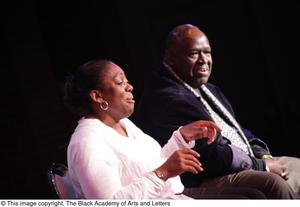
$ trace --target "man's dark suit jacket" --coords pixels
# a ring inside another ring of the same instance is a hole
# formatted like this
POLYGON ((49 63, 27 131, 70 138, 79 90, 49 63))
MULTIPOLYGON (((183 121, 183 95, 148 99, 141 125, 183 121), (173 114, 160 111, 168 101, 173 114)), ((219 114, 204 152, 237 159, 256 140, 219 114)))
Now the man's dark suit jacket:
MULTIPOLYGON (((163 146, 168 140, 173 132, 179 127, 192 122, 200 120, 212 120, 202 104, 194 95, 181 84, 176 81, 169 72, 163 68, 159 71, 154 72, 150 80, 143 93, 134 118, 134 122, 146 133, 150 135, 158 141, 163 146)), ((254 136, 249 130, 243 129, 244 132, 249 141, 254 153, 257 158, 250 157, 244 153, 247 158, 252 161, 252 166, 234 157, 241 157, 233 152, 232 147, 229 147, 230 142, 219 134, 215 142, 209 145, 203 140, 197 140, 194 149, 200 153, 200 158, 204 171, 196 175, 189 173, 184 173, 181 177, 183 182, 186 187, 191 187, 196 186, 202 179, 229 174, 237 171, 251 168, 257 170, 265 170, 265 164, 263 160, 259 158, 263 155, 269 154, 269 150, 265 143, 254 136), (232 168, 233 159, 238 163, 239 167, 232 168)), ((225 97, 217 86, 208 83, 206 85, 209 89, 220 101, 228 110, 234 116, 233 110, 229 102, 225 97)), ((217 112, 217 109, 213 109, 217 112)))

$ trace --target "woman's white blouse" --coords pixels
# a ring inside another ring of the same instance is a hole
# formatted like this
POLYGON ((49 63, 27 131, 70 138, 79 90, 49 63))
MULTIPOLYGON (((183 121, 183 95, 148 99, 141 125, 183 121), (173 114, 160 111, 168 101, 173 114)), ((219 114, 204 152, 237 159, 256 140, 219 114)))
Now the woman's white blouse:
POLYGON ((161 198, 174 199, 178 198, 177 194, 182 192, 184 188, 180 180, 179 176, 169 179, 165 182, 158 178, 152 171, 162 165, 167 158, 175 151, 181 148, 190 148, 194 146, 194 141, 187 144, 183 139, 179 131, 175 131, 169 141, 163 148, 151 137, 144 133, 127 118, 121 120, 120 123, 127 130, 128 137, 123 136, 97 119, 89 119, 81 118, 71 138, 68 148, 68 159, 69 175, 77 193, 81 198, 98 199, 150 199, 161 198))

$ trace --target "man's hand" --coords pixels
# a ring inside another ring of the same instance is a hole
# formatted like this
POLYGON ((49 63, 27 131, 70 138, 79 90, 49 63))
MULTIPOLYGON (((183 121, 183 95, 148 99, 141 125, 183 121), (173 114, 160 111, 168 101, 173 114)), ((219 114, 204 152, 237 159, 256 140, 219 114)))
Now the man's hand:
POLYGON ((288 172, 287 168, 282 165, 275 160, 271 158, 265 158, 264 160, 266 164, 266 165, 269 169, 270 172, 277 174, 286 180, 288 179, 288 172))
POLYGON ((213 142, 216 136, 217 132, 219 132, 222 130, 213 122, 209 121, 205 121, 201 120, 201 121, 192 122, 192 123, 186 125, 181 128, 180 127, 180 132, 185 140, 189 141, 206 138, 208 139, 207 143, 209 144, 213 142))

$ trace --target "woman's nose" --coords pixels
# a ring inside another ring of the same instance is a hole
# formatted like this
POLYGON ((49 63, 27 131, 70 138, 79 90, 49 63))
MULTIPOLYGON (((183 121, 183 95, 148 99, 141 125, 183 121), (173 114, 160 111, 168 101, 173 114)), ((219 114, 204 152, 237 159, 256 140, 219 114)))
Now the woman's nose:
POLYGON ((126 91, 130 92, 133 91, 133 86, 132 85, 128 83, 126 89, 126 91))

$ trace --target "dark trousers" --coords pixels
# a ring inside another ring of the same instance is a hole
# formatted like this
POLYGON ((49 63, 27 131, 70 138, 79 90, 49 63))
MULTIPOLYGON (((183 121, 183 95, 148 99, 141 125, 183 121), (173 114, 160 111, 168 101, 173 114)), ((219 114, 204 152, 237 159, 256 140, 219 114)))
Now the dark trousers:
POLYGON ((264 194, 267 199, 294 199, 295 195, 293 191, 284 179, 277 175, 276 174, 267 172, 250 170, 245 170, 240 172, 219 177, 205 180, 201 183, 199 187, 205 189, 216 188, 230 188, 234 187, 243 188, 248 188, 255 189, 259 191, 264 194))
POLYGON ((209 188, 205 187, 200 187, 202 188, 185 188, 183 194, 192 198, 197 199, 266 199, 266 196, 261 192, 255 189, 247 188, 236 187, 226 188, 220 187, 216 188, 210 187, 209 188))

